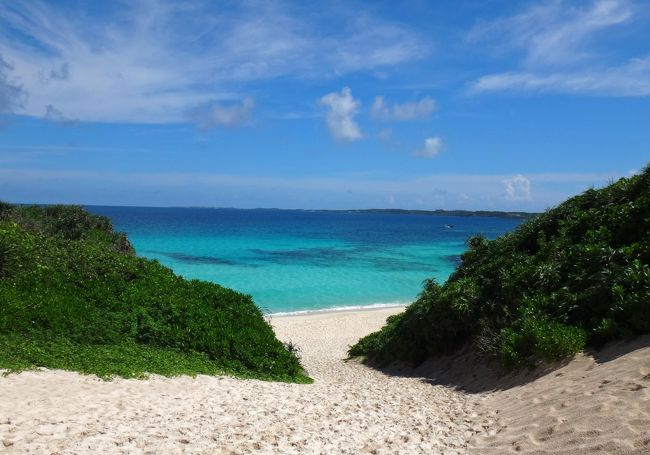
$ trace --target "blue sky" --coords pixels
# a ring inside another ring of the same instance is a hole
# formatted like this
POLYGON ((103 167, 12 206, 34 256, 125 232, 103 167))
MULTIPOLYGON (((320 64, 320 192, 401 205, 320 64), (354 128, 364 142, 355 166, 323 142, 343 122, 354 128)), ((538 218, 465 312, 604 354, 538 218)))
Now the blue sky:
POLYGON ((178 2, 156 0, 136 2, 0 2, 0 199, 15 202, 103 204, 121 205, 316 208, 395 207, 421 209, 457 209, 542 210, 589 187, 638 172, 650 160, 650 3, 640 0, 533 1, 275 2, 178 2))

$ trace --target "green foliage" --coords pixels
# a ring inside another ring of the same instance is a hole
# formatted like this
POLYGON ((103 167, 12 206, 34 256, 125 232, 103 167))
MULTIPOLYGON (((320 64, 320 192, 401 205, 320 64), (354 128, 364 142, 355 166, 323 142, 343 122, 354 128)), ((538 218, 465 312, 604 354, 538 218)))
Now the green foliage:
POLYGON ((572 355, 584 348, 587 340, 587 333, 583 328, 564 324, 551 320, 545 315, 524 311, 520 318, 515 321, 512 325, 502 328, 497 338, 496 346, 501 357, 505 364, 511 366, 523 364, 530 359, 543 359, 547 361, 557 361, 572 355))
POLYGON ((276 339, 272 329, 250 297, 211 283, 183 279, 157 262, 136 257, 125 235, 113 232, 109 219, 94 216, 77 207, 22 207, 0 204, 0 345, 0 368, 19 369, 34 366, 71 369, 103 376, 119 375, 133 377, 149 372, 162 374, 209 373, 225 372, 245 376, 292 381, 307 381, 297 356, 276 339))
POLYGON ((350 351, 350 355, 361 356, 381 365, 398 360, 418 363, 431 356, 451 352, 470 340, 489 353, 499 356, 509 365, 530 364, 540 359, 559 360, 580 351, 588 344, 597 345, 613 339, 631 337, 650 332, 650 166, 641 175, 622 179, 600 190, 591 189, 519 226, 516 230, 493 241, 478 236, 468 239, 468 250, 462 257, 462 263, 442 287, 428 280, 420 296, 402 315, 391 318, 383 329, 360 340, 350 351))

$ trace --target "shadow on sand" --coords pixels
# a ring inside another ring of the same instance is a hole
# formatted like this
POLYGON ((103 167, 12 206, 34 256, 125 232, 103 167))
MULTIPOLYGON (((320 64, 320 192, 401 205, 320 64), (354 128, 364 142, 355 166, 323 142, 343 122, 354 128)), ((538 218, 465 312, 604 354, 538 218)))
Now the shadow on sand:
MULTIPOLYGON (((396 364, 379 370, 390 376, 418 377, 432 385, 443 385, 468 393, 481 393, 508 389, 525 384, 552 373, 570 363, 572 359, 551 363, 546 362, 538 364, 535 368, 518 370, 514 371, 505 369, 497 359, 487 359, 473 348, 465 347, 455 354, 428 360, 416 368, 396 364)), ((650 335, 645 335, 632 340, 611 342, 600 349, 588 349, 584 353, 593 358, 597 364, 605 363, 642 348, 650 347, 650 335)))

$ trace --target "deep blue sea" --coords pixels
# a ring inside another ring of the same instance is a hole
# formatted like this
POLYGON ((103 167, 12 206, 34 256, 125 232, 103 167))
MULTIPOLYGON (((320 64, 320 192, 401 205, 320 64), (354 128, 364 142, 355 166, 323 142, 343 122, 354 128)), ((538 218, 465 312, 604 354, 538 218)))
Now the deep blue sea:
POLYGON ((515 228, 521 221, 517 219, 341 212, 191 208, 149 208, 90 206, 89 211, 109 217, 117 230, 126 232, 139 255, 158 260, 184 277, 208 280, 252 295, 257 305, 269 313, 305 311, 384 304, 408 303, 414 300, 424 279, 431 277, 443 283, 458 264, 460 254, 466 249, 465 240, 471 235, 478 233, 494 238, 515 228))

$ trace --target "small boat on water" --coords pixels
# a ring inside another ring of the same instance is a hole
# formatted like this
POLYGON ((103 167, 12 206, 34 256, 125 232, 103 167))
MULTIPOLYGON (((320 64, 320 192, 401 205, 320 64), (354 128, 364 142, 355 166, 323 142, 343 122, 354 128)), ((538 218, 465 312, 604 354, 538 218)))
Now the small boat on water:
POLYGON ((445 226, 444 224, 445 228, 450 229, 454 228, 454 225, 452 224, 445 224, 445 226))

